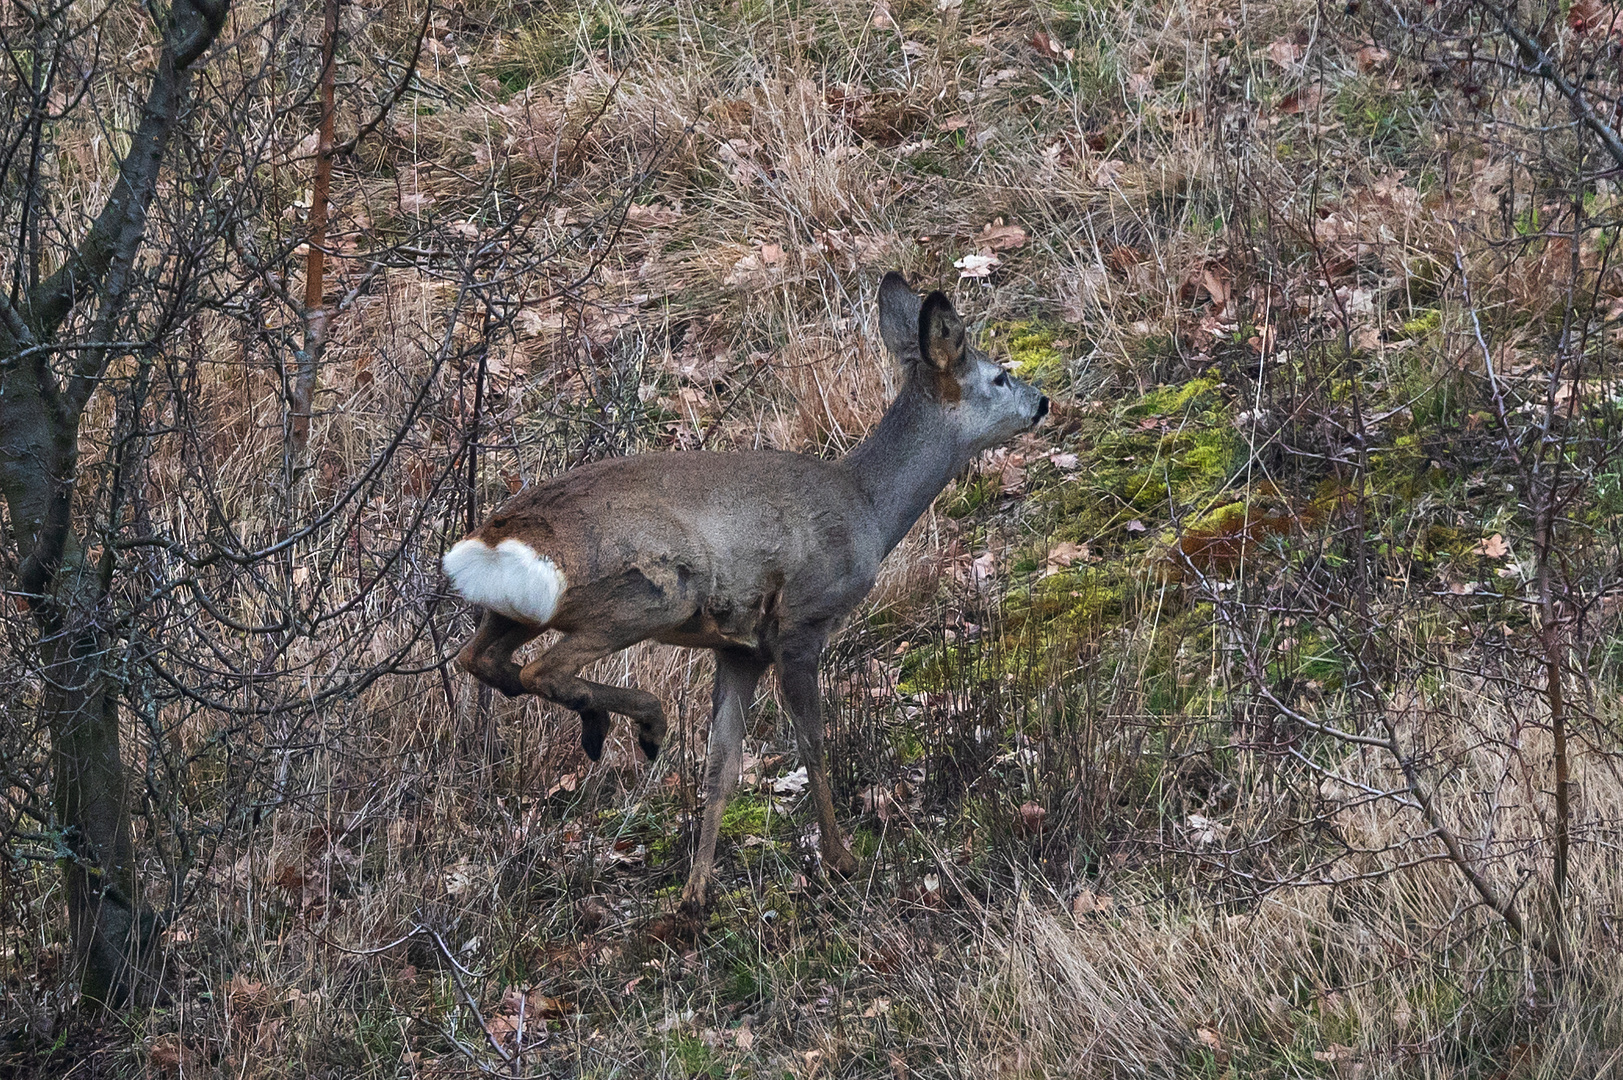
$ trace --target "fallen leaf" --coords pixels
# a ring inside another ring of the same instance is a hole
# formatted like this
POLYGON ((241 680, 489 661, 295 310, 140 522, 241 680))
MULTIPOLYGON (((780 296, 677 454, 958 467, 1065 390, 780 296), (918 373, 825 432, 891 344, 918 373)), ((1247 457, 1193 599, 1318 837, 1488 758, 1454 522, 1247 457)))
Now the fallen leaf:
POLYGON ((1384 49, 1371 45, 1367 45, 1357 50, 1355 57, 1356 63, 1360 71, 1367 73, 1385 64, 1389 58, 1389 53, 1384 49))
POLYGON ((613 910, 601 897, 582 897, 574 906, 577 923, 582 930, 589 933, 600 928, 613 917, 613 910))
POLYGON ((1209 299, 1214 310, 1219 313, 1226 307, 1232 295, 1232 286, 1226 269, 1219 263, 1207 263, 1194 268, 1184 275, 1178 294, 1179 300, 1186 303, 1194 302, 1203 294, 1209 299))
POLYGON ((148 1061, 152 1066, 165 1073, 177 1073, 183 1071, 191 1056, 178 1034, 170 1034, 157 1037, 151 1044, 148 1050, 148 1061))
POLYGON ((1088 547, 1071 541, 1064 541, 1050 548, 1046 555, 1043 576, 1046 577, 1056 573, 1078 561, 1089 561, 1091 557, 1088 547))
POLYGON ((938 129, 944 131, 953 131, 968 128, 972 123, 970 114, 956 114, 946 118, 939 122, 938 129))
POLYGON ((1306 45, 1291 38, 1281 38, 1272 42, 1268 47, 1267 52, 1270 59, 1283 70, 1292 71, 1300 65, 1306 52, 1306 45))
POLYGON ((1045 32, 1039 30, 1029 39, 1029 43, 1039 56, 1053 62, 1074 60, 1074 49, 1064 47, 1045 32))
POLYGON ((681 208, 670 208, 654 205, 634 205, 627 207, 626 218, 627 223, 643 227, 662 227, 672 225, 682 217, 681 208))
POLYGON ((1073 916, 1079 918, 1090 915, 1107 915, 1113 911, 1113 896, 1096 893, 1090 890, 1084 889, 1073 899, 1071 907, 1073 916))
POLYGON ((891 791, 884 785, 875 784, 860 793, 859 798, 864 813, 874 813, 882 822, 888 821, 897 814, 894 808, 894 797, 891 791))
POLYGON ((1498 532, 1479 541, 1473 548, 1473 553, 1491 559, 1499 559, 1508 556, 1511 551, 1510 546, 1498 532))
POLYGON ((305 882, 305 877, 302 869, 296 865, 288 864, 279 868, 275 876, 274 881, 277 887, 290 894, 296 894, 303 889, 305 882))
POLYGON ((1126 163, 1114 160, 1106 160, 1099 163, 1094 172, 1094 182, 1096 186, 1103 187, 1115 186, 1127 167, 1126 163))
POLYGON ((1026 480, 1025 468, 1018 462, 1012 460, 1005 463, 999 473, 1000 490, 1002 494, 1009 495, 1017 493, 1024 487, 1026 480))
POLYGON ((798 794, 806 788, 809 782, 807 770, 805 765, 771 782, 772 791, 778 795, 798 794))
POLYGON ((521 338, 533 338, 549 333, 561 332, 565 326, 565 317, 562 312, 545 314, 534 308, 524 308, 515 313, 513 326, 521 338))
POLYGON ((746 1052, 752 1048, 754 1041, 754 1036, 749 1022, 745 1021, 739 1028, 734 1037, 734 1045, 738 1050, 746 1052))
POLYGON ((1286 95, 1277 106, 1279 112, 1287 114, 1296 114, 1316 110, 1322 99, 1323 91, 1321 86, 1317 83, 1286 95))
POLYGON ((1049 460, 1054 467, 1062 471, 1073 471, 1079 468, 1080 464, 1078 456, 1074 453, 1058 452, 1049 455, 1049 460))
POLYGON ((517 1029, 516 1016, 503 1013, 492 1017, 485 1023, 485 1031, 499 1044, 506 1044, 516 1041, 517 1029))
POLYGON ((225 997, 230 1006, 236 1009, 267 1009, 271 1002, 271 996, 264 983, 250 979, 239 973, 229 980, 225 988, 225 997))
POLYGON ((407 213, 419 213, 434 204, 436 200, 432 194, 427 192, 415 192, 401 195, 399 202, 402 210, 407 213))
POLYGON ((1313 1051, 1313 1058, 1317 1061, 1331 1063, 1354 1062, 1357 1057, 1357 1052, 1352 1048, 1343 1044, 1331 1043, 1324 1051, 1313 1051))
POLYGON ((1111 270, 1118 273, 1125 273, 1134 266, 1143 261, 1144 255, 1134 247, 1127 245, 1118 245, 1110 250, 1104 257, 1105 265, 1111 270))
POLYGON ((1000 263, 999 257, 994 254, 969 254, 953 262, 954 267, 960 270, 961 277, 968 278, 983 278, 989 276, 1000 263))
POLYGON ((1024 245, 1027 239, 1027 233, 1017 225, 1005 224, 1004 219, 1000 217, 986 225, 976 237, 976 242, 983 251, 999 251, 1016 249, 1024 245))
POLYGON ((973 560, 970 567, 971 581, 978 589, 986 589, 997 574, 996 560, 991 551, 985 551, 973 560))
POLYGON ((1186 827, 1191 842, 1199 848, 1222 842, 1231 832, 1232 827, 1221 823, 1200 814, 1191 814, 1187 820, 1186 827))
POLYGON ((1143 532, 1147 531, 1147 527, 1140 519, 1132 519, 1126 523, 1125 527, 1128 532, 1143 532))
POLYGON ((1017 835, 1026 836, 1033 836, 1040 835, 1046 815, 1046 809, 1036 802, 1026 802, 1021 805, 1016 812, 1015 829, 1017 835))
POLYGON ((738 260, 725 280, 726 284, 736 286, 768 283, 785 262, 785 252, 781 245, 773 243, 763 245, 738 260))
POLYGON ((1216 1064, 1221 1065, 1227 1064, 1231 1058, 1231 1054, 1225 1045, 1219 1032, 1212 1028, 1202 1027, 1196 1030, 1195 1034, 1198 1041, 1212 1052, 1213 1058, 1216 1064))

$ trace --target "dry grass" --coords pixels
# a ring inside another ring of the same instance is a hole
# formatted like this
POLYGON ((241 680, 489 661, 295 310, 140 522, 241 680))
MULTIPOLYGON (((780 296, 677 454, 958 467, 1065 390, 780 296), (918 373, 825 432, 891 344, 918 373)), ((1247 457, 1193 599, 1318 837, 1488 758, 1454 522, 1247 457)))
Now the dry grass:
MULTIPOLYGON (((75 1021, 56 991, 66 962, 55 877, 27 866, 4 879, 6 1075, 780 1077, 1278 1076, 1512 1078, 1616 1075, 1623 1038, 1623 983, 1616 969, 1617 824, 1623 820, 1610 685, 1601 681, 1575 769, 1580 802, 1568 921, 1578 960, 1564 978, 1482 906, 1414 811, 1359 796, 1403 785, 1389 756, 1303 740, 1304 767, 1253 734, 1272 723, 1213 621, 1213 599, 1150 571, 1161 518, 1090 489, 1107 435, 1144 428, 1131 403, 1217 367, 1233 387, 1216 414, 1226 430, 1262 416, 1262 385, 1239 380, 1269 319, 1301 357, 1341 310, 1370 368, 1393 392, 1459 371, 1465 309, 1427 282, 1459 250, 1507 333, 1507 371, 1561 301, 1558 273, 1450 226, 1446 200, 1496 213, 1514 172, 1529 186, 1523 133, 1477 139, 1462 101, 1403 59, 1364 60, 1358 21, 1304 3, 717 3, 454 5, 436 13, 422 81, 335 197, 346 228, 491 228, 493 197, 540 206, 524 238, 543 247, 630 203, 608 258, 568 294, 556 292, 579 264, 545 262, 512 292, 532 299, 492 355, 481 505, 578 459, 663 445, 844 451, 877 419, 895 385, 874 324, 873 291, 884 268, 951 289, 992 350, 1026 361, 1034 326, 1058 422, 954 485, 891 558, 871 603, 836 647, 827 683, 834 759, 865 871, 851 883, 825 881, 793 795, 774 794, 793 745, 769 687, 747 744, 751 771, 723 838, 724 893, 701 941, 666 938, 661 920, 684 874, 709 701, 707 657, 646 647, 603 662, 596 677, 654 691, 676 722, 665 756, 647 768, 622 726, 589 768, 571 718, 534 700, 484 702, 463 676, 399 676, 277 731, 254 727, 221 742, 222 717, 200 709, 173 723, 175 747, 193 756, 183 826, 211 848, 167 931, 173 1000, 122 1020, 75 1021), (1094 551, 1060 576, 1088 613, 1060 630, 1027 618, 1046 555, 1061 535, 1094 551), (1024 231, 987 279, 957 275, 998 218, 1024 231), (1437 337, 1409 345, 1392 328, 1435 307, 1437 337), (518 1020, 512 988, 528 988, 523 1060, 507 1065, 518 1020), (1232 320, 1214 289, 1243 288, 1257 304, 1232 320)), ((224 519, 258 538, 327 504, 378 450, 452 325, 456 284, 400 269, 338 320, 312 442, 317 464, 283 504, 278 374, 248 362, 245 334, 223 317, 195 340, 203 371, 196 404, 224 519)), ((1450 674, 1476 655, 1421 582, 1385 593, 1395 637, 1441 666, 1394 677, 1398 727, 1432 776, 1443 812, 1505 893, 1533 897, 1548 878, 1548 734, 1527 691, 1450 674)), ((448 368, 365 527, 406 536, 421 513, 420 594, 371 598, 376 628, 345 656, 383 656, 391 606, 424 602, 439 549, 460 532, 461 502, 436 484, 469 413, 466 373, 448 368)), ((196 461, 177 452, 152 460, 152 502, 197 528, 196 461)), ((1268 478, 1263 453, 1193 495, 1156 496, 1194 518, 1268 478)), ((350 596, 363 575, 335 529, 298 585, 350 596)), ((345 14, 380 54, 395 50, 421 11, 358 7, 345 14)), ((289 647, 277 676, 317 680, 330 655, 321 640, 289 647)), ((108 161, 84 150, 64 199, 92 201, 108 161)), ((1430 495, 1393 514, 1456 526, 1456 508, 1430 495)), ((1506 115, 1540 116, 1532 88, 1510 87, 1506 115)), ((1331 721, 1346 703, 1329 689, 1302 708, 1331 721)))

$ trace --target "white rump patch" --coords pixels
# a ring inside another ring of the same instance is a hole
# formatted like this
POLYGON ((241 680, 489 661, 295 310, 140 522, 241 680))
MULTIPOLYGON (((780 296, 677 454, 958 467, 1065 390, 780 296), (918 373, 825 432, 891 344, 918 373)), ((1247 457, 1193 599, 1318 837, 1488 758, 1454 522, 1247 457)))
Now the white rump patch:
POLYGON ((552 619, 567 585, 566 577, 553 561, 516 538, 508 537, 493 548, 476 538, 464 539, 452 547, 443 557, 443 566, 458 593, 468 601, 520 621, 543 627, 552 619))

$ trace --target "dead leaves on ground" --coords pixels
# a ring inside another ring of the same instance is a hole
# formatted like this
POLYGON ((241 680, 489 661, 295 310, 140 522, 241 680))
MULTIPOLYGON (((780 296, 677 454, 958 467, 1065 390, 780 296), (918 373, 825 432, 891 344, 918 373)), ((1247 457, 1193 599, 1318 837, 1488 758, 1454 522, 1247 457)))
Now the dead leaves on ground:
POLYGON ((503 989, 500 1004, 488 1012, 484 1027, 490 1038, 506 1052, 511 1053, 524 1047, 547 1041, 549 1037, 549 1021, 566 1021, 579 1014, 575 1002, 545 994, 538 989, 509 986, 503 989))
POLYGON ((1318 83, 1312 83, 1305 87, 1289 93, 1282 97, 1276 107, 1278 112, 1288 115, 1315 112, 1323 101, 1324 93, 1322 85, 1318 83))
POLYGON ((1567 24, 1578 35, 1588 37, 1610 37, 1623 40, 1623 8, 1606 0, 1573 0, 1567 12, 1567 24))
POLYGON ((814 231, 811 244, 787 249, 780 242, 764 241, 746 248, 736 245, 731 248, 731 257, 724 255, 721 261, 730 266, 722 280, 727 286, 744 291, 758 291, 813 274, 826 264, 846 272, 885 265, 893 256, 894 244, 891 238, 854 232, 846 227, 814 231))
POLYGON ((1075 50, 1062 44, 1043 31, 1038 31, 1029 40, 1029 44, 1039 58, 1053 63, 1070 62, 1075 59, 1075 50))
POLYGON ((1295 74, 1302 70, 1312 36, 1308 30, 1299 30, 1293 34, 1273 41, 1266 50, 1270 60, 1286 74, 1295 74))
POLYGON ((973 250, 954 261, 953 266, 959 270, 961 279, 987 279, 1002 263, 999 253, 1018 249, 1026 243, 1028 238, 1026 231, 1017 225, 1006 223, 1001 216, 986 224, 972 240, 973 250))

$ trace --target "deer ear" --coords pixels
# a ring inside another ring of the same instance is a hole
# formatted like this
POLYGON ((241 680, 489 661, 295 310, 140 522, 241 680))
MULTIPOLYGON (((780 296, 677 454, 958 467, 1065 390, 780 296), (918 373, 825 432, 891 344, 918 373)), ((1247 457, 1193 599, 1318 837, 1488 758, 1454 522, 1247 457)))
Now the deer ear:
POLYGON ((891 354, 904 366, 915 363, 920 359, 918 334, 920 301, 899 272, 893 271, 885 275, 879 290, 879 319, 882 338, 891 354))
POLYGON ((917 329, 920 354, 925 364, 938 372, 949 373, 958 366, 965 353, 965 331, 963 323, 949 299, 940 291, 930 293, 919 309, 917 329))

